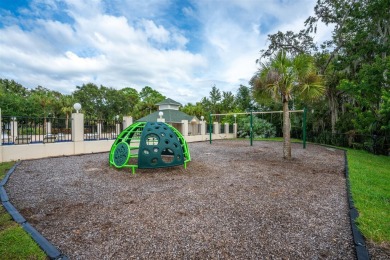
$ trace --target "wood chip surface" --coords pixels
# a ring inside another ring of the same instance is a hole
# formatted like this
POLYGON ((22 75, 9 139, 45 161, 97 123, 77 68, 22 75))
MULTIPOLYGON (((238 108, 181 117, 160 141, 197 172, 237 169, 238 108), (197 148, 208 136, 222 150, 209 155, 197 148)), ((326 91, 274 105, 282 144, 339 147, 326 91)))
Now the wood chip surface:
POLYGON ((12 203, 29 222, 70 259, 354 259, 355 255, 348 215, 348 207, 344 169, 344 152, 310 144, 304 150, 301 144, 292 144, 293 159, 289 161, 282 159, 282 142, 254 142, 251 147, 248 140, 221 141, 190 143, 189 148, 192 159, 187 168, 181 167, 154 169, 138 169, 133 176, 131 170, 110 168, 108 164, 108 153, 24 161, 19 165, 7 184, 6 189, 12 203))

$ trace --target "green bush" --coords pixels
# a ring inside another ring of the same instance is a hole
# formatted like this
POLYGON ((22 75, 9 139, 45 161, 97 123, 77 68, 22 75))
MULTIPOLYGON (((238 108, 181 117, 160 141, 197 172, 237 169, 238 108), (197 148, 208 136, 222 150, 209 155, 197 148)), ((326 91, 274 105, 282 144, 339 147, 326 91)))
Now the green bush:
MULTIPOLYGON (((270 138, 275 137, 276 132, 276 128, 272 124, 265 120, 254 116, 253 119, 253 125, 252 123, 253 131, 253 137, 256 138, 270 138)), ((239 138, 249 138, 250 136, 250 116, 247 117, 239 119, 238 124, 238 129, 237 134, 239 138)))

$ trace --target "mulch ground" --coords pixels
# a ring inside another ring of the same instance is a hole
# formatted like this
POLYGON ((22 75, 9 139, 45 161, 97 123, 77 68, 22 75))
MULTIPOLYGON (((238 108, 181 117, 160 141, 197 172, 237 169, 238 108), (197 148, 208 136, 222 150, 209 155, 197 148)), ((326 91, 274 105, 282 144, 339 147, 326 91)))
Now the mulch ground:
POLYGON ((10 200, 26 219, 50 241, 71 259, 111 258, 116 259, 230 259, 355 259, 349 220, 344 167, 344 152, 311 144, 304 150, 300 144, 292 144, 293 159, 289 161, 282 159, 282 142, 255 142, 251 147, 248 141, 214 141, 211 145, 206 142, 189 144, 192 159, 186 170, 182 166, 162 169, 138 169, 133 176, 131 170, 110 168, 108 164, 108 153, 24 161, 17 167, 6 187, 10 200))

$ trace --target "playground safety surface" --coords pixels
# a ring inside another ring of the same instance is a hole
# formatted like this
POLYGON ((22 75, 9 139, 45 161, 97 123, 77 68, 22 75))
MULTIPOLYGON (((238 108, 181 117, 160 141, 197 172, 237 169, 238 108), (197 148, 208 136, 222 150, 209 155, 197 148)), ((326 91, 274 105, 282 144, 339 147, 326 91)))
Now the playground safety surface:
POLYGON ((250 259, 273 258, 308 259, 318 258, 337 259, 354 259, 355 255, 349 221, 343 151, 310 144, 303 150, 301 144, 292 144, 292 161, 282 159, 282 142, 254 142, 251 147, 248 140, 226 141, 188 143, 192 159, 186 170, 182 166, 159 169, 138 169, 133 176, 131 170, 110 168, 108 162, 108 153, 24 161, 17 167, 6 187, 11 202, 30 223, 70 259, 98 259, 102 258, 123 259, 250 259))

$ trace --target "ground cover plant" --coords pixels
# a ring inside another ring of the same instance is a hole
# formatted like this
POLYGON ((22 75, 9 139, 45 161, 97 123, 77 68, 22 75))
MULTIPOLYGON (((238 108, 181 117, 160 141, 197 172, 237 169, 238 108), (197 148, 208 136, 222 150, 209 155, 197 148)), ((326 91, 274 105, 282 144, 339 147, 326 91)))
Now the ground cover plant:
MULTIPOLYGON (((47 259, 46 255, 32 239, 23 229, 20 225, 13 221, 12 218, 6 211, 2 205, 0 205, 0 259, 47 259)), ((5 163, 0 163, 0 180, 4 178, 9 169, 13 166, 14 162, 9 162, 5 163)))
POLYGON ((347 153, 348 159, 350 179, 352 196, 356 207, 359 211, 358 226, 361 231, 367 239, 382 245, 390 250, 390 156, 377 156, 362 150, 355 150, 349 149, 347 153))

